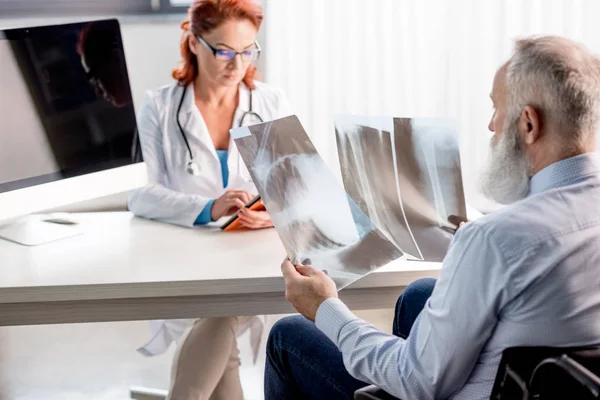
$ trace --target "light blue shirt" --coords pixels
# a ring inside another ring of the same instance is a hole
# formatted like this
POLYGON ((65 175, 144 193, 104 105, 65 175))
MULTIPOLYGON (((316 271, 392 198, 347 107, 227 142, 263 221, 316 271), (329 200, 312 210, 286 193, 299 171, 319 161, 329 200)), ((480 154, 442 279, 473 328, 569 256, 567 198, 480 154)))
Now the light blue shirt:
POLYGON ((341 350, 346 368, 355 378, 377 385, 403 400, 422 399, 489 399, 503 349, 514 346, 580 346, 600 344, 600 161, 597 153, 589 153, 558 162, 542 170, 531 179, 529 195, 526 199, 470 223, 459 230, 451 244, 432 295, 417 319, 407 340, 385 334, 358 318, 339 299, 329 299, 320 306, 316 318, 316 326, 330 338, 341 350))

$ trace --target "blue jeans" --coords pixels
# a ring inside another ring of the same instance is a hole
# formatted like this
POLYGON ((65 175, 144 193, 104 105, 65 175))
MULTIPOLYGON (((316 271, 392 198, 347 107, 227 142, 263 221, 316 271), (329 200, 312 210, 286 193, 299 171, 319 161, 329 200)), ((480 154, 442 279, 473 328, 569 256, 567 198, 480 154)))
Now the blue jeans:
MULTIPOLYGON (((280 320, 273 328, 270 333, 267 346, 267 357, 265 375, 265 400, 291 400, 308 399, 347 400, 353 398, 354 391, 368 385, 351 376, 344 367, 341 351, 322 332, 317 329, 314 323, 301 316, 292 316, 280 320)), ((414 322, 432 293, 436 280, 428 278, 416 281, 408 285, 397 301, 393 326, 393 334, 406 339, 414 322)))

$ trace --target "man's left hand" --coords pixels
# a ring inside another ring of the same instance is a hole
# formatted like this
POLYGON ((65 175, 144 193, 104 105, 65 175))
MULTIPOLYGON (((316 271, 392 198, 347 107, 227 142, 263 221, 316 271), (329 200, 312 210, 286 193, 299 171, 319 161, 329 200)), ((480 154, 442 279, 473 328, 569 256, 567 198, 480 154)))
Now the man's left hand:
POLYGON ((311 266, 301 265, 294 266, 289 260, 285 260, 281 266, 282 271, 286 286, 286 298, 294 307, 298 312, 310 320, 315 321, 317 311, 320 305, 326 300, 330 298, 337 298, 338 294, 336 286, 333 280, 322 271, 311 266))

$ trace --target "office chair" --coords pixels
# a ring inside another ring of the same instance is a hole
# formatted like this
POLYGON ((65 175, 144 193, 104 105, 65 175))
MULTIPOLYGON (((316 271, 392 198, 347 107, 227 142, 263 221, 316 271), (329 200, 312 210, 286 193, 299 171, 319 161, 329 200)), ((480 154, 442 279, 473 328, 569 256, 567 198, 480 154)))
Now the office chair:
MULTIPOLYGON (((576 399, 580 400, 595 399, 600 399, 600 347, 592 348, 515 347, 504 350, 490 398, 492 400, 543 400, 576 399)), ((355 392, 354 400, 399 400, 375 386, 369 386, 355 392)))
POLYGON ((567 399, 600 399, 600 347, 589 348, 517 347, 505 349, 498 371, 490 399, 495 400, 518 399, 528 400, 537 399, 544 400, 567 399))

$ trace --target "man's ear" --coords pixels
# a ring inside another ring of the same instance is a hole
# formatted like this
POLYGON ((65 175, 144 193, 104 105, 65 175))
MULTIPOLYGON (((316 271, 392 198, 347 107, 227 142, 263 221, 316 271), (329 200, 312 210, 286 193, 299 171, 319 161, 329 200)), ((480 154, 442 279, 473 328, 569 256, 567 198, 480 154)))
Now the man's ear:
POLYGON ((518 126, 519 128, 519 133, 524 143, 528 145, 531 145, 538 141, 541 137, 541 116, 539 112, 534 108, 530 106, 526 106, 521 113, 518 126))

